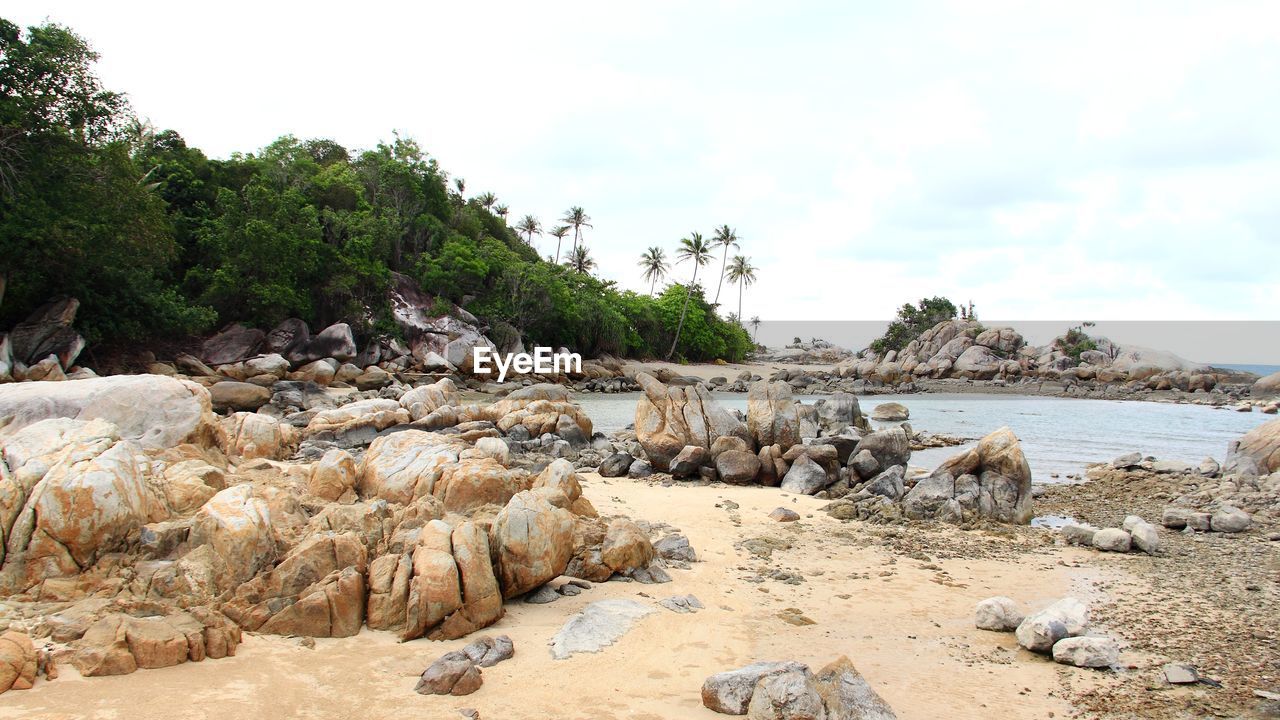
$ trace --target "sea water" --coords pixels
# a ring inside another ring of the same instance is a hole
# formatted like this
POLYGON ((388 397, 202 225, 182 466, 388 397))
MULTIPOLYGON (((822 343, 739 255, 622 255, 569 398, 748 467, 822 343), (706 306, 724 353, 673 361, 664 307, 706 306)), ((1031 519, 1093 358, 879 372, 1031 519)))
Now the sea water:
MULTIPOLYGON (((859 397, 861 408, 868 416, 880 402, 896 402, 908 406, 911 426, 918 432, 939 433, 976 439, 1003 426, 1009 426, 1021 441, 1036 483, 1067 482, 1067 475, 1081 475, 1088 463, 1109 461, 1122 454, 1136 451, 1159 458, 1197 463, 1207 456, 1222 462, 1229 442, 1251 429, 1275 417, 1256 412, 1244 413, 1198 405, 1011 395, 928 393, 911 395, 859 397)), ((633 423, 636 403, 641 392, 612 394, 578 394, 576 399, 592 419, 596 430, 607 433, 622 429, 633 423)), ((910 464, 930 469, 963 448, 949 447, 914 452, 910 464)), ((713 393, 725 408, 746 412, 746 393, 713 393)), ((823 396, 797 396, 808 405, 823 396)), ((880 429, 897 423, 872 423, 880 429)))

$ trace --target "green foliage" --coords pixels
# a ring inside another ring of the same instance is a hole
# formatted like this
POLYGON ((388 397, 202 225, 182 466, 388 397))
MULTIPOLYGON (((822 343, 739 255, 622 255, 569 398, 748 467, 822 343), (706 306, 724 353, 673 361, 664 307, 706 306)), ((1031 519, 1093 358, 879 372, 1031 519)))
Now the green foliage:
POLYGON ((1069 329, 1064 335, 1054 339, 1054 348, 1071 358, 1079 364, 1081 352, 1098 349, 1097 342, 1085 332, 1084 328, 1092 325, 1092 323, 1087 323, 1069 329))
POLYGON ((900 350, 925 331, 941 322, 955 318, 958 313, 957 307, 950 301, 942 297, 936 296, 931 298, 921 299, 916 305, 904 304, 899 310, 896 318, 888 327, 885 334, 871 343, 871 349, 877 353, 884 353, 893 350, 900 350))

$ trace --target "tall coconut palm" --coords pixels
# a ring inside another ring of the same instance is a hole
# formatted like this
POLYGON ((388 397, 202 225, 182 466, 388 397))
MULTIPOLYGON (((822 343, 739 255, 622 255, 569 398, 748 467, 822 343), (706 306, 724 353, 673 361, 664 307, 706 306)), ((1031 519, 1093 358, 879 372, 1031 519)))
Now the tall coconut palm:
POLYGON ((493 208, 493 212, 501 217, 505 221, 509 213, 509 209, 507 205, 503 204, 498 204, 493 208))
POLYGON ((497 199, 493 192, 484 192, 476 198, 480 205, 487 210, 491 210, 497 201, 497 199))
POLYGON ((464 178, 459 177, 454 179, 454 185, 459 196, 463 196, 465 194, 466 182, 464 178))
POLYGON ((721 290, 726 270, 727 252, 730 247, 737 249, 739 246, 736 231, 732 229, 726 224, 716 229, 714 237, 712 241, 712 245, 722 247, 722 266, 715 299, 715 303, 718 304, 721 290))
POLYGON ((743 289, 756 281, 755 267, 751 265, 750 259, 741 255, 736 255, 734 259, 729 265, 727 274, 731 282, 736 283, 739 288, 739 303, 737 317, 742 318, 742 303, 743 289))
POLYGON ((692 232, 690 237, 681 239, 680 246, 676 252, 677 264, 691 259, 694 265, 691 283, 686 288, 686 294, 673 343, 666 357, 668 360, 674 355, 686 316, 690 297, 693 293, 699 268, 712 260, 712 247, 699 232, 692 232))
POLYGON ((561 222, 571 226, 574 232, 574 251, 575 255, 580 241, 581 229, 585 227, 589 228, 593 227, 590 222, 591 219, 580 206, 575 206, 570 208, 560 220, 561 222))
POLYGON ((761 323, 761 319, 757 316, 753 316, 750 321, 750 325, 752 326, 753 330, 753 342, 755 342, 757 338, 758 333, 758 329, 761 323))
POLYGON ((526 243, 532 246, 532 237, 535 235, 543 235, 540 223, 534 216, 527 214, 519 221, 515 227, 517 233, 525 236, 526 243))
POLYGON ((589 274, 596 266, 595 260, 590 257, 589 252, 585 246, 580 246, 573 249, 565 264, 575 271, 581 274, 589 274))
POLYGON ((547 233, 549 234, 557 239, 557 248, 554 263, 559 265, 559 260, 562 241, 570 229, 568 226, 557 226, 547 233))
POLYGON ((669 267, 665 260, 665 252, 659 247, 654 246, 642 253, 639 265, 644 270, 643 277, 651 281, 651 288, 650 295, 652 296, 654 292, 656 281, 666 275, 669 267))

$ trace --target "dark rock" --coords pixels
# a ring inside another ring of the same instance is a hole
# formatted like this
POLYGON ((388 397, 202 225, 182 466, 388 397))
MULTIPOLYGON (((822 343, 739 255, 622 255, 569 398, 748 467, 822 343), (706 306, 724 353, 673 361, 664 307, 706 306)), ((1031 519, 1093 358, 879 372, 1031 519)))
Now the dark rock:
POLYGON ((50 355, 56 355, 62 368, 69 369, 85 346, 85 340, 72 328, 80 302, 74 298, 64 297, 55 299, 38 308, 22 322, 15 326, 9 335, 13 357, 26 365, 34 365, 50 355))
POLYGON ((260 330, 246 327, 238 323, 234 323, 203 342, 200 359, 209 364, 215 366, 240 362, 256 354, 264 340, 266 334, 260 330))
POLYGON ((627 473, 634 459, 630 454, 623 452, 615 453, 605 458, 603 462, 599 465, 598 472, 602 477, 621 477, 627 473))

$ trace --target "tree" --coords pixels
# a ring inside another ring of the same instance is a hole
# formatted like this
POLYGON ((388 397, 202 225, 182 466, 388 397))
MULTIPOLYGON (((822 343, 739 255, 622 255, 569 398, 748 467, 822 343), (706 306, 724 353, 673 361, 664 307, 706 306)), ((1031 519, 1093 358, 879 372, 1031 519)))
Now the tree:
POLYGON ((755 267, 751 265, 750 259, 737 254, 728 269, 728 276, 731 282, 738 284, 739 288, 739 303, 737 316, 741 319, 743 288, 756 282, 755 267))
POLYGON ((652 296, 657 281, 666 275, 669 267, 665 260, 665 253, 660 247, 654 246, 642 253, 639 263, 640 267, 644 270, 642 278, 650 280, 651 284, 650 296, 652 296))
POLYGON ((721 290, 726 270, 727 252, 730 247, 737 248, 739 247, 736 231, 732 229, 726 224, 716 229, 712 244, 714 246, 720 246, 722 249, 722 266, 717 288, 716 297, 714 303, 718 305, 721 290))
POLYGON ((515 228, 516 232, 525 236, 526 243, 532 246, 532 237, 535 235, 542 235, 542 230, 539 222, 534 216, 526 214, 518 223, 515 228))
POLYGON ((574 252, 575 254, 580 241, 581 229, 593 227, 590 222, 591 219, 580 206, 574 206, 567 211, 560 221, 572 227, 574 234, 574 252))
POLYGON ((956 318, 958 311, 957 307, 946 298, 937 296, 919 300, 916 306, 906 303, 899 309, 896 319, 891 323, 882 337, 872 342, 871 349, 878 353, 885 353, 891 350, 900 350, 926 330, 944 321, 956 318))
POLYGON ((595 260, 590 257, 589 252, 585 246, 580 246, 574 248, 566 262, 567 265, 579 274, 589 274, 596 266, 595 260))
POLYGON ((486 210, 492 210, 497 201, 496 196, 491 192, 486 192, 476 197, 476 201, 486 210))
POLYGON ((493 207, 493 212, 503 219, 505 221, 509 213, 509 209, 507 205, 503 204, 498 204, 493 207))
POLYGON ((673 356, 682 332, 688 308, 689 297, 696 283, 697 272, 700 267, 707 264, 711 259, 711 245, 705 241, 702 235, 697 232, 692 232, 690 237, 681 239, 679 248, 677 252, 677 264, 690 259, 693 263, 693 275, 686 293, 675 335, 671 347, 666 356, 668 360, 673 356))
POLYGON ((758 329, 761 323, 761 319, 757 316, 753 316, 750 321, 750 323, 753 329, 753 333, 752 338, 753 342, 757 341, 758 329))
POLYGON ((549 234, 557 239, 557 249, 554 264, 559 264, 559 260, 562 241, 570 229, 568 226, 562 226, 564 225, 556 227, 549 232, 549 234))

